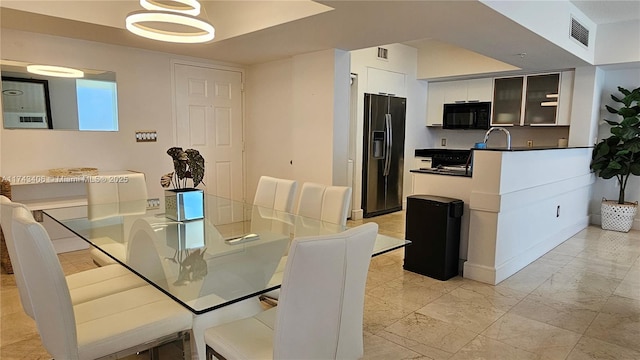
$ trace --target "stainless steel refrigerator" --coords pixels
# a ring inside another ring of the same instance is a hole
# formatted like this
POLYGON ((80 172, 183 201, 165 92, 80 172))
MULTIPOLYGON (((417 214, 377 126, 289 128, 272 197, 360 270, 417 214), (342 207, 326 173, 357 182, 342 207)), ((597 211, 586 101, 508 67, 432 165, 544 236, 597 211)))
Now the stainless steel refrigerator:
POLYGON ((365 217, 371 217, 397 211, 402 209, 402 199, 405 127, 406 99, 392 96, 371 94, 365 94, 364 129, 362 205, 365 217))

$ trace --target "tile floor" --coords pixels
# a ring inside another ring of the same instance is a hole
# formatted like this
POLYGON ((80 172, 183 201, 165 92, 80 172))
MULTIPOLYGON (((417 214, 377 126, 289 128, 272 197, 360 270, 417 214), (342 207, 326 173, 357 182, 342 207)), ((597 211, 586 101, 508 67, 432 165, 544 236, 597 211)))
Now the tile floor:
MULTIPOLYGON (((371 264, 366 291, 364 321, 365 359, 480 359, 495 360, 542 359, 597 359, 640 360, 640 231, 625 233, 604 231, 597 227, 588 227, 497 286, 488 285, 459 277, 443 282, 402 270, 403 251, 399 250, 374 258, 371 264)), ((50 359, 41 346, 34 323, 22 312, 13 276, 2 273, 0 287, 0 359, 50 359)), ((365 220, 378 222, 381 232, 389 236, 404 237, 404 212, 400 212, 365 220)), ((70 273, 94 267, 85 251, 59 255, 65 272, 70 273)))

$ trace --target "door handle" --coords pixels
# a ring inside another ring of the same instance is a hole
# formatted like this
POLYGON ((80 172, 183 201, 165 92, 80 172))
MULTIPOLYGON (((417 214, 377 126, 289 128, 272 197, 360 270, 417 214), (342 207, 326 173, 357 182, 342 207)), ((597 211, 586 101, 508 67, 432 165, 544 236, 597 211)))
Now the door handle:
POLYGON ((392 129, 391 114, 385 114, 385 119, 387 131, 386 130, 387 139, 386 154, 385 159, 384 176, 388 176, 390 171, 391 156, 392 144, 392 129))

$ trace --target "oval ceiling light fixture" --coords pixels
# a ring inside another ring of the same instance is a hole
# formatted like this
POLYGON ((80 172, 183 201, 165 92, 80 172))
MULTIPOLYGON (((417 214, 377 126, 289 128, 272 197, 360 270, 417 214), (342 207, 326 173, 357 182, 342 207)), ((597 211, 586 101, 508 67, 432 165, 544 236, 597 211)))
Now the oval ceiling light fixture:
POLYGON ((155 11, 169 11, 176 12, 189 15, 196 16, 200 14, 201 7, 200 3, 196 0, 174 0, 161 2, 154 0, 140 0, 140 5, 144 8, 148 10, 155 11), (176 5, 172 5, 173 2, 176 5))
POLYGON ((19 96, 24 94, 25 93, 21 90, 13 89, 7 89, 2 91, 3 95, 12 96, 19 96))
POLYGON ((160 41, 179 43, 202 43, 212 40, 215 36, 215 30, 212 25, 202 20, 192 16, 162 11, 137 11, 129 14, 126 19, 126 28, 131 32, 137 35, 147 38, 160 41), (153 23, 162 23, 185 26, 195 29, 197 31, 174 31, 161 29, 157 27, 152 27, 153 23), (149 23, 149 25, 144 25, 144 23, 149 23))
POLYGON ((70 78, 80 78, 84 77, 84 72, 80 70, 72 68, 56 66, 46 65, 33 64, 27 66, 27 71, 30 73, 47 76, 61 77, 70 78))

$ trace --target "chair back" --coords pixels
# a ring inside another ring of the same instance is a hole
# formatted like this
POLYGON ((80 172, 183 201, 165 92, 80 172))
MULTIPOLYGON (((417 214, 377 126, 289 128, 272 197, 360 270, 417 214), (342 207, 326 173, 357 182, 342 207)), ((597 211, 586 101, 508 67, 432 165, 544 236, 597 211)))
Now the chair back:
POLYGON ((165 290, 170 290, 162 259, 155 244, 157 235, 148 219, 141 218, 134 221, 131 227, 129 238, 127 242, 127 261, 130 268, 165 290))
POLYGON ((15 242, 12 230, 12 221, 15 213, 18 213, 22 216, 27 217, 31 216, 30 211, 23 205, 19 203, 13 202, 4 196, 0 196, 0 225, 3 229, 8 253, 12 263, 14 275, 20 298, 21 303, 24 311, 29 317, 34 318, 33 308, 27 291, 21 264, 15 250, 15 242))
POLYGON ((326 186, 321 184, 311 183, 304 183, 302 187, 298 207, 297 214, 302 216, 311 218, 334 224, 345 226, 347 220, 351 197, 351 187, 335 186, 326 186))
POLYGON ((16 211, 12 224, 12 228, 16 253, 20 263, 29 297, 32 305, 36 323, 43 345, 53 358, 74 360, 78 359, 78 351, 77 336, 74 312, 68 286, 61 266, 48 234, 42 225, 34 221, 32 217, 16 211))
POLYGON ((297 187, 297 182, 293 180, 282 179, 266 176, 262 176, 259 180, 253 204, 262 207, 290 213, 293 211, 293 201, 297 187))
POLYGON ((291 359, 313 358, 332 359, 357 359, 363 356, 363 340, 362 325, 365 287, 368 269, 378 227, 376 223, 368 223, 341 233, 321 236, 296 238, 291 246, 284 272, 275 326, 274 351, 274 358, 291 359))
POLYGON ((89 182, 86 183, 88 202, 88 218, 91 220, 97 220, 115 216, 130 214, 143 214, 146 210, 148 196, 145 177, 143 173, 132 173, 123 175, 113 176, 113 179, 107 176, 92 176, 89 182), (119 182, 120 178, 126 178, 127 181, 119 182))

